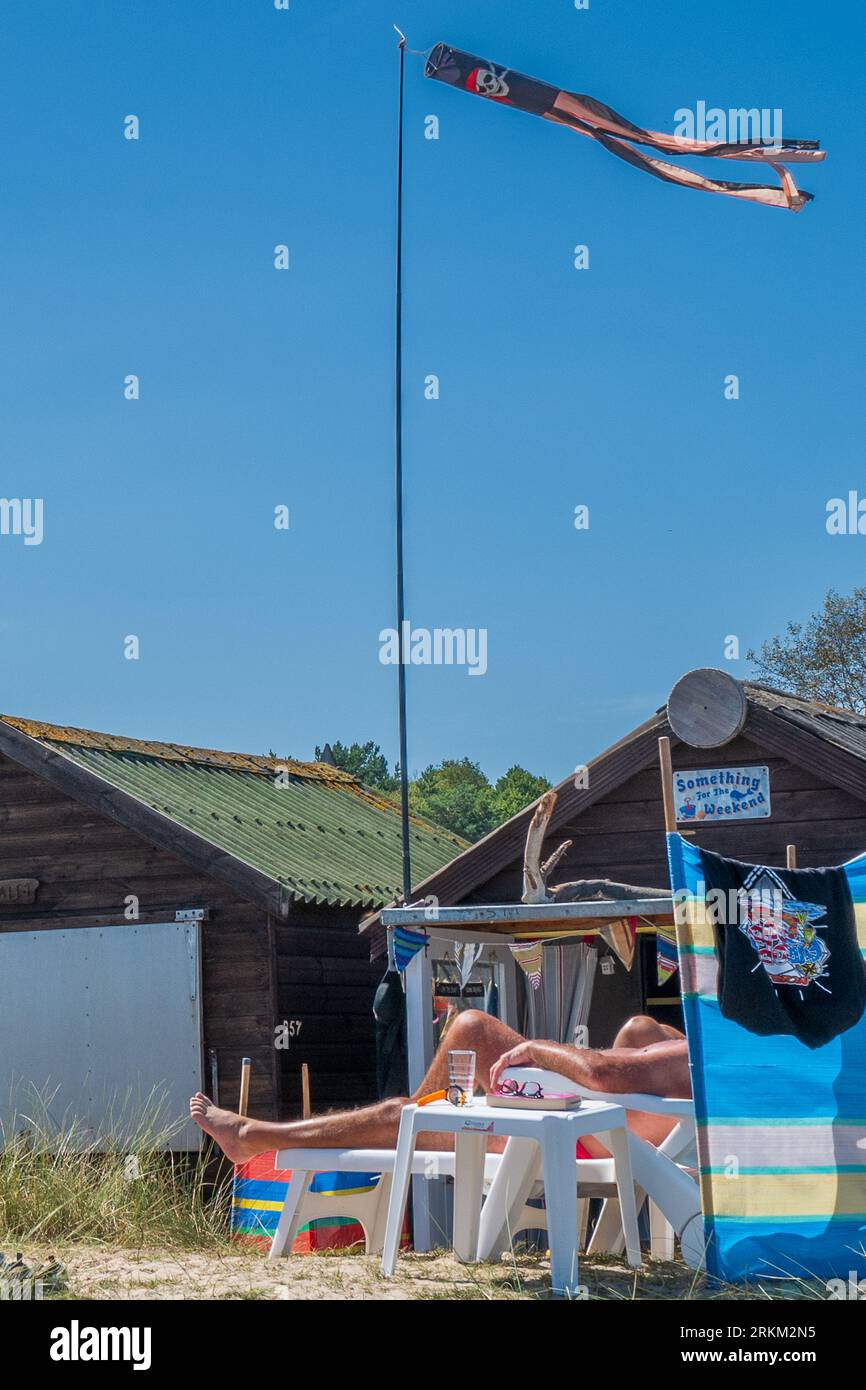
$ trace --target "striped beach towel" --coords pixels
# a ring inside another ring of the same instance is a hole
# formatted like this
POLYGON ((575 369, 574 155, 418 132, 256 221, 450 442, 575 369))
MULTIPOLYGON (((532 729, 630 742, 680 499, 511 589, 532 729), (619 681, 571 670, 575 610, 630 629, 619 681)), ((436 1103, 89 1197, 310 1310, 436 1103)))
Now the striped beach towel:
MULTIPOLYGON (((698 848, 677 834, 667 835, 670 874, 677 910, 677 941, 697 1124, 700 1180, 709 1273, 729 1281, 778 1276, 820 1279, 866 1277, 866 1016, 820 1046, 808 1046, 792 1033, 761 1036, 721 1012, 718 995, 719 962, 714 931, 739 931, 739 926, 714 928, 707 908, 703 861, 698 848)), ((866 853, 843 867, 853 903, 861 958, 866 952, 866 853)))

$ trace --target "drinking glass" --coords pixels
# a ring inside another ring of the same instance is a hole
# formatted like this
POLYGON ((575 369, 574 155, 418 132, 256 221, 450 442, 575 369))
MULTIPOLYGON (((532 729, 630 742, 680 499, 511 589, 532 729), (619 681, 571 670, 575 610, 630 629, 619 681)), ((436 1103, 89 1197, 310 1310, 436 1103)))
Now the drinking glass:
POLYGON ((448 1055, 448 1071, 449 1085, 458 1087, 464 1092, 466 1105, 471 1105, 474 1088, 476 1057, 475 1051, 469 1050, 449 1050, 448 1055))

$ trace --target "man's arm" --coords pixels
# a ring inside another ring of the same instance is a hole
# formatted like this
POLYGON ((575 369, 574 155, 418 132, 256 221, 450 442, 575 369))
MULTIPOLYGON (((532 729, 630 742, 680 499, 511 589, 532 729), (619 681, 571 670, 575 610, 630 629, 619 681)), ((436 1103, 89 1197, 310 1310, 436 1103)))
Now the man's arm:
POLYGON ((673 1039, 640 1049, 618 1049, 607 1051, 575 1048, 569 1045, 537 1040, 524 1041, 500 1058, 491 1069, 490 1086, 495 1090, 506 1068, 516 1066, 540 1067, 556 1072, 589 1089, 611 1093, 647 1093, 661 1096, 688 1097, 690 1093, 687 1044, 684 1039, 673 1039))

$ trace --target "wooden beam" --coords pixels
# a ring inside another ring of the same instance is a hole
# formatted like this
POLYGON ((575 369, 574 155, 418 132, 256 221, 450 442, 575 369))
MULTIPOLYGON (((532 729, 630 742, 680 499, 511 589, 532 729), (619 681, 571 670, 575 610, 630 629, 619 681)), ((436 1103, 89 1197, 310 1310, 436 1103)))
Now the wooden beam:
POLYGON ((665 825, 666 833, 676 833, 677 827, 675 804, 673 793, 673 777, 670 738, 666 736, 661 736, 658 741, 661 783, 665 825))
POLYGON ((434 921, 427 919, 424 908, 388 908, 381 911, 384 926, 401 926, 426 930, 428 934, 448 937, 450 931, 461 931, 482 940, 503 929, 507 934, 530 931, 535 927, 545 931, 569 931, 581 927, 599 927, 628 916, 669 919, 673 911, 672 898, 668 897, 613 900, 593 899, 563 903, 482 905, 471 905, 440 908, 434 921))
POLYGON ((243 1057, 241 1064, 241 1075, 238 1108, 238 1114, 241 1116, 246 1116, 248 1108, 249 1100, 251 1065, 251 1059, 248 1057, 243 1057))

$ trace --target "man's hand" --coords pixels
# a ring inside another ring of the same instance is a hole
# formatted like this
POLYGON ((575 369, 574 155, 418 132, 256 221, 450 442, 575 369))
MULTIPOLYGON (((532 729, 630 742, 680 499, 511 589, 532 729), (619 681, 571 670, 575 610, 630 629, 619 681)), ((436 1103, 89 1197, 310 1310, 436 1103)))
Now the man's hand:
POLYGON ((535 1066, 533 1047, 533 1042, 524 1040, 514 1048, 502 1055, 492 1067, 490 1073, 490 1091, 498 1089, 502 1075, 507 1068, 519 1066, 535 1066))

